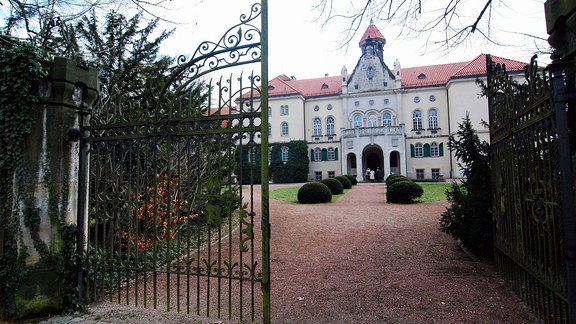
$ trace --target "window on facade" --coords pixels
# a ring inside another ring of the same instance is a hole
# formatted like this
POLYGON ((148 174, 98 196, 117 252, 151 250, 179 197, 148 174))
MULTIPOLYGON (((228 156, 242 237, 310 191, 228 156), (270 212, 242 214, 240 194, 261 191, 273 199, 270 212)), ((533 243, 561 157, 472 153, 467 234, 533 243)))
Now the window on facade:
POLYGON ((438 179, 440 175, 440 169, 436 168, 432 168, 434 169, 431 169, 431 173, 432 179, 438 179))
POLYGON ((322 152, 320 148, 315 148, 314 151, 314 161, 322 161, 322 152))
POLYGON ((428 119, 428 128, 431 129, 437 129, 438 127, 438 111, 435 109, 431 109, 429 110, 428 119))
POLYGON ((316 171, 315 174, 315 181, 321 181, 322 179, 322 172, 320 171, 316 171))
POLYGON ((424 169, 416 169, 416 179, 419 180, 424 179, 424 169))
POLYGON ((383 114, 383 120, 382 118, 383 126, 391 126, 392 124, 392 118, 391 114, 386 112, 386 113, 383 114))
POLYGON ((413 129, 416 130, 421 130, 422 128, 422 115, 421 111, 417 110, 415 110, 412 117, 413 119, 413 129))
POLYGON ((272 116, 272 109, 269 105, 268 110, 268 116, 272 116))
POLYGON ((319 118, 314 118, 313 123, 313 136, 321 136, 322 134, 322 130, 321 119, 319 118))
POLYGON ((334 161, 335 159, 335 151, 333 147, 329 147, 327 151, 327 159, 330 161, 334 161))
POLYGON ((355 114, 353 118, 353 127, 355 128, 364 126, 362 124, 362 116, 359 114, 355 114))
POLYGON ((335 176, 335 171, 328 171, 328 178, 334 178, 335 176))
POLYGON ((368 127, 375 127, 379 126, 377 124, 377 116, 375 115, 370 115, 368 118, 368 127))
POLYGON ((287 162, 289 157, 289 148, 285 146, 284 145, 281 149, 282 159, 283 162, 287 162))
POLYGON ((281 105, 281 115, 288 115, 289 113, 288 109, 288 105, 281 105))
POLYGON ((314 111, 319 111, 320 107, 317 105, 314 106, 314 111))
POLYGON ((421 143, 417 143, 415 146, 415 157, 422 157, 424 156, 423 151, 423 145, 421 143))
POLYGON ((283 136, 287 136, 289 135, 289 131, 288 124, 287 122, 282 122, 281 127, 281 135, 283 136))
POLYGON ((434 142, 430 144, 430 156, 435 157, 441 156, 439 154, 439 148, 438 144, 434 142))
POLYGON ((333 108, 332 104, 328 104, 327 106, 327 110, 332 110, 333 108))
POLYGON ((326 135, 334 135, 334 118, 330 116, 326 120, 326 135))
POLYGON ((269 123, 268 126, 268 136, 271 137, 272 133, 271 129, 271 125, 269 123))
POLYGON ((272 160, 272 155, 273 147, 270 147, 268 151, 268 164, 270 164, 272 160))

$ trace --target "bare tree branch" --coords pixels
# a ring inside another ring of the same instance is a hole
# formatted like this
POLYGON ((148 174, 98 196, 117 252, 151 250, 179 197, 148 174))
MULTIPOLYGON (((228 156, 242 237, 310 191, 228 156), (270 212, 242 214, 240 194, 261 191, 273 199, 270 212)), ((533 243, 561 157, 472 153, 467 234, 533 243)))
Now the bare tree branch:
MULTIPOLYGON (((356 35, 367 17, 386 24, 397 26, 401 30, 397 36, 404 34, 411 35, 426 35, 427 44, 439 46, 445 51, 465 43, 471 39, 473 33, 489 43, 501 45, 493 36, 491 31, 493 8, 494 1, 488 0, 478 3, 461 0, 426 1, 418 0, 351 0, 350 3, 361 3, 361 7, 355 9, 352 5, 346 6, 333 0, 317 0, 316 8, 319 13, 319 17, 322 21, 323 28, 329 24, 341 24, 345 21, 342 40, 340 48, 347 47, 356 35), (469 11, 471 5, 475 5, 478 14, 471 16, 469 11)), ((500 0, 504 4, 507 0, 500 0)))

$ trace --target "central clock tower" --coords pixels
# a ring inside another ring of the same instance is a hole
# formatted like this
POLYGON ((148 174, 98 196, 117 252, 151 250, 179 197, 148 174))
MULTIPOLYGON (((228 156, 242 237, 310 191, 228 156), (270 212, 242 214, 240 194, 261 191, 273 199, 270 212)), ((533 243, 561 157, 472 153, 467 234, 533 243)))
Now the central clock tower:
POLYGON ((352 75, 348 81, 347 87, 348 93, 355 93, 381 90, 390 88, 394 88, 395 84, 394 80, 394 75, 386 65, 383 58, 384 46, 387 41, 372 21, 358 44, 363 52, 356 66, 352 75))

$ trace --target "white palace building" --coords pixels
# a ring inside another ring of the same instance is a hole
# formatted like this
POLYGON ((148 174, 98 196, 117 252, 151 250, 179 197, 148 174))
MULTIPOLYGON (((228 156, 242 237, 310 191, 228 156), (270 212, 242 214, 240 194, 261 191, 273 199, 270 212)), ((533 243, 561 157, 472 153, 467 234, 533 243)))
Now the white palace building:
MULTIPOLYGON (((419 67, 403 68, 397 59, 390 70, 384 59, 384 47, 387 41, 373 23, 366 30, 359 43, 362 53, 351 74, 345 66, 341 71, 341 75, 300 80, 282 75, 269 80, 269 142, 271 146, 295 140, 303 140, 308 143, 309 165, 309 180, 318 180, 344 174, 356 175, 362 181, 365 169, 382 169, 384 177, 393 174, 402 174, 413 179, 457 178, 461 176, 455 158, 448 148, 448 138, 458 130, 458 126, 468 113, 481 139, 489 141, 489 132, 481 125, 481 121, 488 121, 488 100, 480 95, 481 91, 475 80, 486 80, 486 55, 480 55, 472 61, 419 67)), ((493 61, 505 64, 509 74, 522 74, 525 63, 492 56, 493 61)))

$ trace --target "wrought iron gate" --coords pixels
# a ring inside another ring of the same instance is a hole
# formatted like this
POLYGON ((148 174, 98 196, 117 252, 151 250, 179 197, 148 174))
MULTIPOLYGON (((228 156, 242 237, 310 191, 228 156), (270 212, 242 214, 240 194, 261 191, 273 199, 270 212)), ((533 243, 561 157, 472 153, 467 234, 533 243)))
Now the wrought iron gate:
POLYGON ((563 323, 576 323, 576 221, 574 206, 574 172, 572 164, 576 156, 575 139, 570 137, 569 132, 574 136, 574 99, 569 99, 566 94, 575 74, 566 67, 572 65, 551 64, 545 71, 539 70, 534 57, 526 70, 526 83, 512 81, 503 65, 493 63, 488 56, 488 87, 492 156, 495 234, 495 260, 497 268, 519 296, 532 308, 537 316, 546 322, 563 323))
POLYGON ((81 296, 88 301, 103 299, 136 306, 161 308, 209 317, 225 318, 242 321, 270 321, 268 187, 266 181, 256 187, 260 179, 267 179, 268 165, 267 142, 267 93, 259 89, 267 89, 267 1, 253 4, 249 13, 240 15, 240 22, 231 28, 216 42, 202 42, 190 58, 179 57, 177 66, 164 82, 159 80, 158 92, 149 97, 158 99, 125 102, 119 97, 107 98, 110 104, 91 114, 83 129, 80 187, 87 191, 80 195, 79 227, 85 229, 85 235, 78 248, 83 252, 82 273, 80 277, 81 296), (227 71, 254 66, 261 68, 261 74, 227 71))

